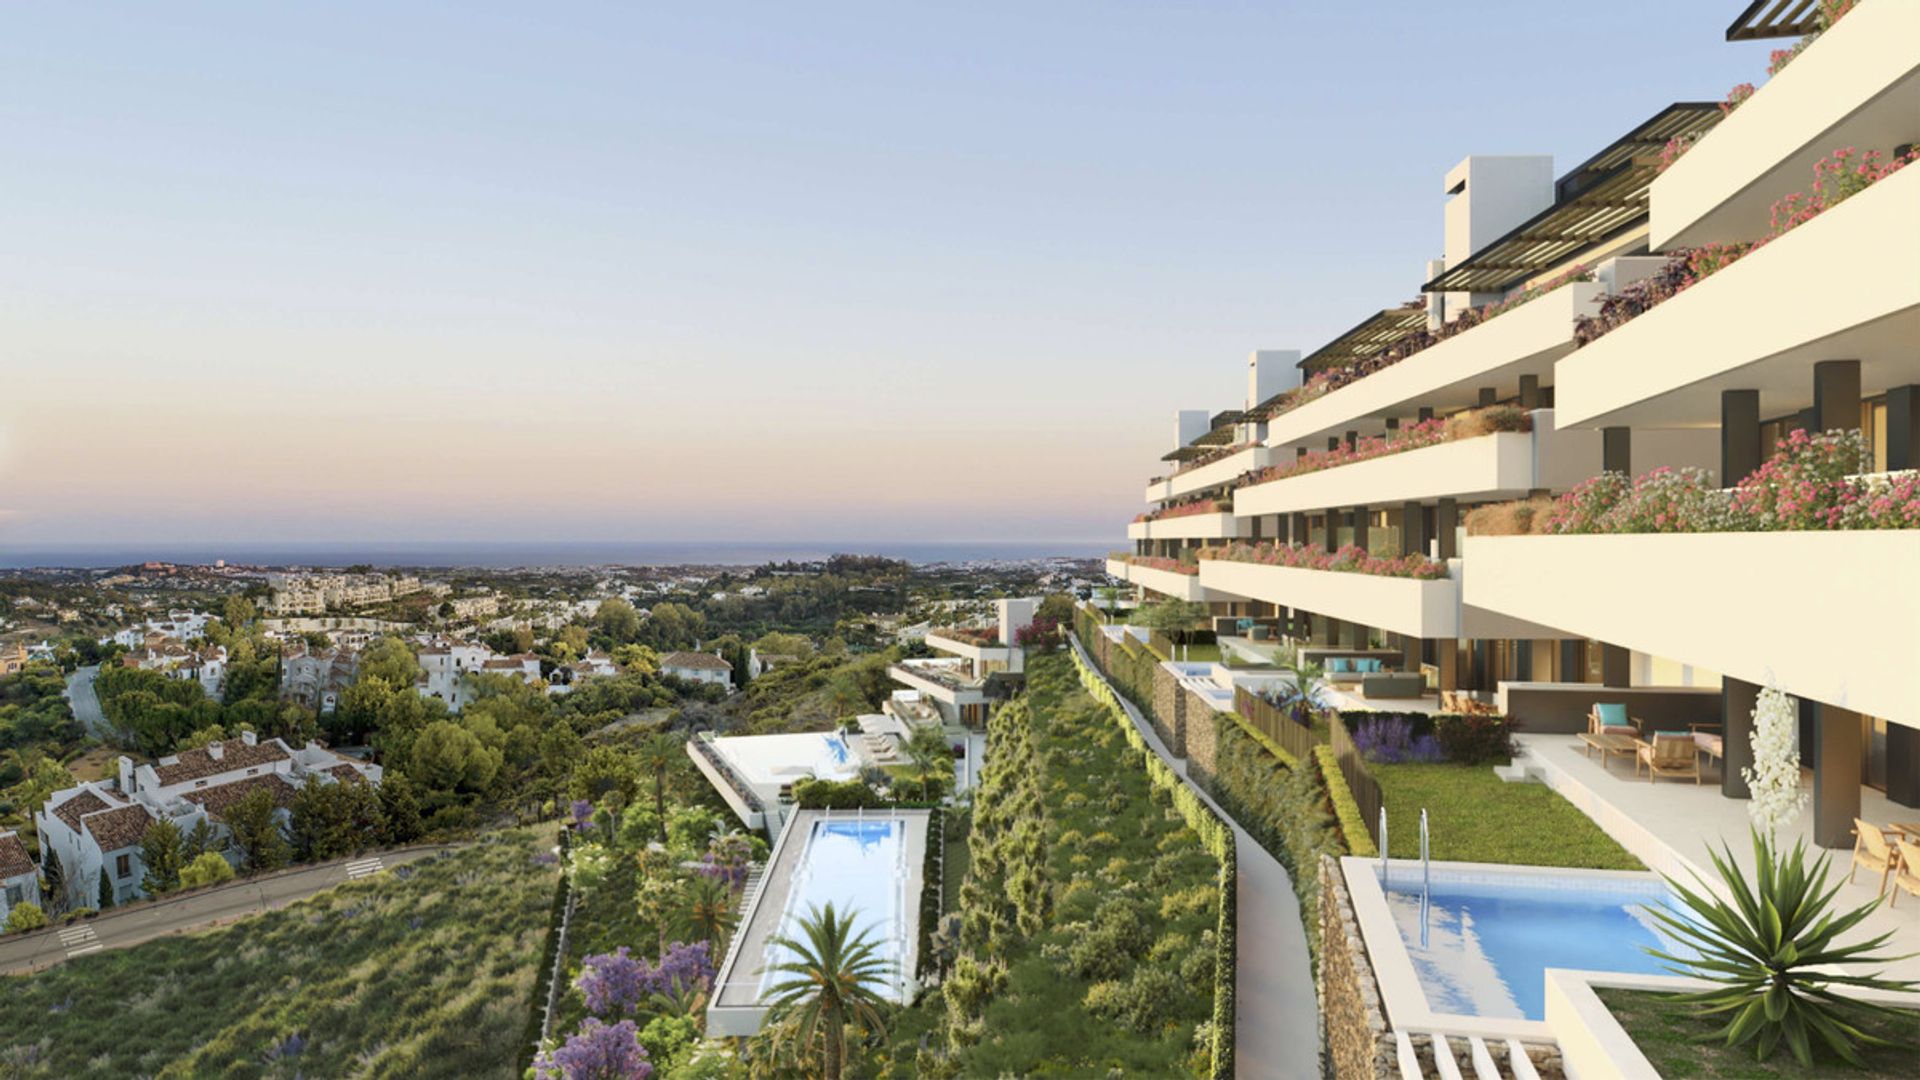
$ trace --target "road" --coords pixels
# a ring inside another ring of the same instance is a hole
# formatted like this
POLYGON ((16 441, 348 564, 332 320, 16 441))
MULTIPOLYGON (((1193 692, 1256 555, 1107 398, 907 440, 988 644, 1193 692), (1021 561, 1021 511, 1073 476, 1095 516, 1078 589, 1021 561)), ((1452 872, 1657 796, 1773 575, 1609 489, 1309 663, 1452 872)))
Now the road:
MULTIPOLYGON (((1154 751, 1180 775, 1189 788, 1233 828, 1236 842, 1237 924, 1235 1051, 1236 1076, 1244 1078, 1319 1078, 1319 1011, 1308 946, 1297 898, 1287 870, 1187 775, 1185 759, 1173 756, 1138 709, 1115 690, 1114 697, 1154 751)), ((1071 646, 1091 670, 1098 671, 1077 640, 1070 640, 1071 646)))
POLYGON ((66 694, 75 717, 84 725, 88 733, 95 738, 106 739, 114 733, 103 714, 94 686, 94 681, 99 671, 98 665, 78 668, 68 676, 66 694))
POLYGON ((452 849, 448 844, 388 850, 323 864, 306 866, 181 896, 114 909, 98 917, 19 936, 0 937, 0 975, 22 974, 101 950, 128 947, 168 935, 188 932, 285 906, 352 879, 383 873, 392 868, 452 849))

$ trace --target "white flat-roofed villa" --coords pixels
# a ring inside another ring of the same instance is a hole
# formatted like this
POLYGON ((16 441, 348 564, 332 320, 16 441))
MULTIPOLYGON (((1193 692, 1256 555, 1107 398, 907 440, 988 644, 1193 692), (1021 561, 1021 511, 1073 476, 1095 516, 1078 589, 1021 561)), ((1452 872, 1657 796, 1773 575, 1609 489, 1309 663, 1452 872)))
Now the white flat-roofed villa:
MULTIPOLYGON (((1530 1074, 1517 1051, 1575 1078, 1656 1075, 1593 987, 1676 987, 1641 948, 1664 943, 1642 906, 1667 896, 1657 874, 1712 870, 1707 851, 1726 841, 1745 870, 1757 707, 1768 687, 1788 695, 1807 808, 1776 835, 1831 852, 1843 876, 1857 848, 1886 868, 1841 886, 1836 911, 1891 896, 1855 934, 1892 933, 1891 955, 1920 951, 1920 857, 1901 854, 1920 839, 1920 189, 1920 70, 1920 2, 1739 0, 1728 40, 1799 39, 1765 80, 1722 102, 1662 102, 1633 87, 1597 96, 1594 111, 1620 118, 1619 136, 1562 173, 1547 156, 1468 156, 1436 181, 1444 207, 1439 251, 1410 240, 1407 289, 1316 350, 1253 352, 1245 399, 1223 410, 1178 410, 1175 444, 1107 571, 1140 596, 1204 603, 1221 660, 1183 664, 1148 632, 1106 618, 1101 630, 1137 664, 1149 646, 1187 700, 1227 709, 1245 680, 1303 652, 1326 672, 1334 707, 1409 716, 1500 714, 1516 721, 1519 750, 1502 778, 1550 786, 1649 870, 1632 872, 1346 858, 1337 868, 1360 936, 1355 976, 1377 992, 1384 1033, 1369 1064, 1351 1057, 1337 1075, 1452 1076, 1433 1048, 1480 1077, 1530 1074)), ((1907 958, 1887 973, 1920 979, 1920 959, 1907 958)))
POLYGON ((747 736, 713 736, 703 732, 687 742, 688 751, 696 765, 748 828, 765 828, 770 835, 777 835, 791 806, 791 788, 798 781, 812 779, 843 781, 859 778, 863 758, 857 743, 838 731, 747 736))
POLYGON ((920 901, 923 887, 930 810, 827 811, 798 809, 785 821, 758 888, 747 899, 739 928, 717 972, 714 991, 707 1007, 707 1033, 716 1036, 748 1036, 759 1032, 768 1010, 763 1001, 770 987, 788 977, 768 969, 786 959, 786 951, 774 938, 801 936, 799 920, 831 903, 837 915, 853 914, 855 935, 865 934, 892 967, 881 996, 903 1004, 912 1000, 917 984, 920 901))

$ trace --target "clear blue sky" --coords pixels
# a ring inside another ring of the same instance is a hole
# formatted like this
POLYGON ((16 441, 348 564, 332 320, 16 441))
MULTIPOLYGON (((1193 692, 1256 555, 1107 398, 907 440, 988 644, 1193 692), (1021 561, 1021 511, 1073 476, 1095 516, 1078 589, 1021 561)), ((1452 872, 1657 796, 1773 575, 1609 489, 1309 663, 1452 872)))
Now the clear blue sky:
POLYGON ((0 544, 78 540, 887 538, 1121 538, 1180 407, 1228 407, 1243 393, 1243 357, 1254 347, 1313 347, 1378 307, 1411 298, 1439 245, 1443 172, 1467 153, 1552 153, 1565 169, 1672 100, 1710 99, 1764 74, 1766 48, 1721 40, 1738 2, 1191 4, 1141 3, 653 5, 604 4, 34 5, 10 13, 0 61, 0 544))

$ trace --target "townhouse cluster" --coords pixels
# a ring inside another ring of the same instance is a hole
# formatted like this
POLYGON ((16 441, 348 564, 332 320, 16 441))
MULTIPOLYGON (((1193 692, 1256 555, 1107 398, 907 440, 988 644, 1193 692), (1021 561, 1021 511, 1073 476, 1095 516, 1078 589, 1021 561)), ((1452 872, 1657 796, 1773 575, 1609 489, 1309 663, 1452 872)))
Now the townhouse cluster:
MULTIPOLYGON (((158 821, 170 821, 186 836, 204 822, 211 830, 214 848, 237 862, 226 820, 227 811, 257 789, 269 792, 284 826, 298 789, 311 783, 380 783, 382 767, 342 756, 311 742, 297 750, 278 738, 263 739, 247 734, 139 765, 122 755, 114 779, 86 782, 55 792, 34 815, 40 850, 39 872, 44 874, 58 857, 69 908, 95 906, 103 877, 116 904, 145 896, 142 846, 148 830, 158 821)), ((6 837, 0 835, 0 869, 19 869, 6 837)), ((13 889, 13 877, 1 883, 13 889)))
MULTIPOLYGON (((1584 732, 1597 696, 1624 703, 1643 733, 1719 725, 1722 794, 1745 799, 1755 701, 1770 686, 1798 701, 1801 761, 1813 770, 1813 836, 1826 847, 1849 847, 1863 795, 1920 807, 1920 519, 1920 168, 1905 168, 1920 137, 1920 3, 1865 0, 1785 59, 1755 92, 1649 109, 1583 162, 1558 173, 1546 156, 1469 156, 1439 178, 1445 243, 1381 308, 1317 349, 1254 352, 1244 400, 1223 411, 1178 413, 1175 444, 1108 572, 1147 593, 1207 604, 1224 649, 1267 658, 1282 641, 1304 646, 1345 678, 1344 693, 1376 708, 1499 708, 1529 732, 1584 732), (1809 511, 1792 485, 1805 481, 1824 499, 1809 511)), ((1752 4, 1729 38, 1808 33, 1811 17, 1775 18, 1781 5, 1752 4)))
POLYGON ((265 606, 266 613, 275 616, 293 616, 325 613, 331 610, 378 605, 432 589, 413 575, 365 574, 269 574, 270 596, 265 606))

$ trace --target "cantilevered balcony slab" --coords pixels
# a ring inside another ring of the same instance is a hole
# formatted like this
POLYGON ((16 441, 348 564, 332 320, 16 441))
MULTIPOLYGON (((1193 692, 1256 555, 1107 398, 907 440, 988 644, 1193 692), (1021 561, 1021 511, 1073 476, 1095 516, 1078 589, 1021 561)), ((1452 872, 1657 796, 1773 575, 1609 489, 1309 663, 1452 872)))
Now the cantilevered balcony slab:
MULTIPOLYGON (((1481 499, 1520 497, 1539 485, 1534 433, 1501 433, 1444 443, 1241 488, 1234 495, 1234 514, 1246 516, 1303 512, 1353 505, 1378 506, 1445 497, 1481 499)), ((1583 457, 1592 458, 1588 476, 1599 470, 1600 448, 1596 433, 1580 432, 1559 444, 1587 443, 1583 457)), ((1557 443, 1550 431, 1539 439, 1544 446, 1557 443)))
POLYGON ((1008 662, 1015 650, 1010 646, 999 644, 983 645, 957 638, 945 636, 930 630, 925 639, 927 647, 975 662, 1008 662))
POLYGON ((1179 573, 1110 559, 1106 562, 1108 574, 1165 596, 1192 601, 1205 601, 1209 599, 1197 575, 1179 573))
POLYGON ((1270 450, 1264 446, 1253 446, 1237 452, 1219 460, 1166 478, 1149 484, 1146 489, 1146 502, 1153 503, 1182 498, 1231 483, 1246 472, 1265 468, 1275 460, 1270 450))
POLYGON ((1768 232, 1772 203, 1789 193, 1809 190, 1816 160, 1844 148, 1891 150, 1920 136, 1920 4, 1905 0, 1887 3, 1870 0, 1855 7, 1661 175, 1651 187, 1650 239, 1655 251, 1756 239, 1768 232))
POLYGON ((1914 166, 1880 182, 1561 360, 1555 374, 1557 416, 1562 425, 1677 427, 1718 425, 1722 389, 1758 389, 1763 417, 1786 414, 1812 404, 1812 363, 1830 359, 1861 360, 1862 389, 1869 394, 1920 380, 1920 170, 1914 166))
POLYGON ((1251 523, 1237 519, 1232 511, 1206 514, 1189 514, 1131 523, 1128 530, 1129 540, 1179 539, 1230 539, 1248 537, 1251 533, 1251 523))
MULTIPOLYGON (((1267 446, 1278 448, 1301 446, 1320 449, 1326 436, 1357 428, 1373 432, 1387 416, 1408 419, 1423 405, 1443 412, 1476 404, 1482 387, 1494 387, 1504 395, 1515 393, 1522 375, 1540 376, 1543 385, 1551 385, 1553 362, 1573 349, 1573 330, 1576 317, 1596 312, 1605 288, 1598 282, 1578 282, 1561 287, 1460 334, 1269 421, 1267 446)), ((1276 460, 1285 460, 1291 453, 1283 452, 1276 460)))
POLYGON ((1221 559, 1201 560, 1200 582, 1210 590, 1308 611, 1385 630, 1427 638, 1456 637, 1460 627, 1459 582, 1451 578, 1427 580, 1348 572, 1303 569, 1221 559))
POLYGON ((1563 628, 1567 631, 1911 726, 1920 726, 1920 680, 1915 677, 1915 658, 1920 656, 1920 531, 1806 531, 1798 532, 1490 537, 1466 539, 1463 599, 1480 608, 1563 628))
POLYGON ((954 707, 982 704, 987 701, 984 681, 972 678, 959 663, 936 660, 905 660, 888 667, 888 676, 928 697, 954 707))

